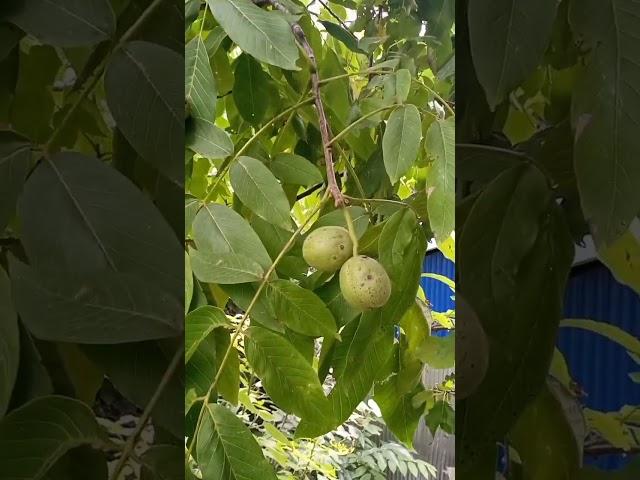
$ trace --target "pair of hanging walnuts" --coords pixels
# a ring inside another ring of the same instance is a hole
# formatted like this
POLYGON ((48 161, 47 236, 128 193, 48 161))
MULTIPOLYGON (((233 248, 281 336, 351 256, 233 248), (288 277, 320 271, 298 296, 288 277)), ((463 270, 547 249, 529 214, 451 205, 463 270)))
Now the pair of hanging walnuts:
POLYGON ((332 273, 340 269, 339 281, 342 294, 346 301, 353 307, 363 311, 381 307, 388 302, 391 292, 391 282, 383 266, 375 259, 362 255, 353 256, 353 243, 347 229, 336 226, 329 226, 316 229, 308 235, 303 244, 303 257, 308 264, 320 271, 332 273))

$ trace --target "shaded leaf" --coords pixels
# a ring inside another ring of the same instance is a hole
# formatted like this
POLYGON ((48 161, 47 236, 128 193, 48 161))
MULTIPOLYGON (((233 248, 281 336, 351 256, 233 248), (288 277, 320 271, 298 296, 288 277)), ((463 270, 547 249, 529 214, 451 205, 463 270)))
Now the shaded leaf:
POLYGON ((640 210, 640 197, 637 193, 637 186, 640 182, 640 166, 636 160, 640 154, 640 142, 636 128, 640 120, 640 114, 637 106, 640 101, 640 93, 636 87, 640 80, 637 32, 640 28, 640 6, 631 0, 609 0, 600 2, 591 0, 579 6, 571 4, 569 11, 569 20, 575 34, 584 41, 584 47, 592 52, 586 59, 587 64, 572 92, 572 122, 575 130, 574 163, 582 209, 598 247, 610 245, 625 232, 640 210))
POLYGON ((335 38, 341 42, 350 50, 356 53, 359 53, 367 55, 367 52, 358 46, 358 39, 350 32, 339 25, 330 21, 320 20, 320 23, 324 26, 326 30, 331 36, 335 38))
POLYGON ((14 302, 23 322, 36 337, 43 340, 76 343, 99 344, 123 343, 176 336, 180 334, 182 327, 183 308, 180 302, 146 282, 130 275, 105 272, 96 276, 78 280, 71 276, 59 273, 39 274, 31 267, 11 258, 10 265, 14 302))
POLYGON ((240 383, 240 364, 238 351, 235 346, 231 346, 231 335, 226 329, 218 329, 213 332, 216 348, 216 372, 220 371, 225 353, 229 348, 229 355, 221 372, 217 387, 218 393, 224 397, 224 399, 234 405, 238 405, 238 398, 240 383))
POLYGON ((182 296, 184 271, 182 247, 171 228, 152 202, 125 177, 112 168, 94 158, 71 152, 64 152, 52 156, 50 161, 43 162, 28 179, 18 206, 19 213, 22 220, 23 244, 32 266, 41 271, 71 271, 79 278, 85 275, 94 276, 99 272, 110 270, 138 275, 154 286, 159 287, 178 298, 182 296))
POLYGON ((516 0, 501 0, 497 2, 489 2, 481 0, 470 0, 468 9, 469 28, 472 57, 478 79, 486 94, 489 106, 493 109, 516 87, 529 77, 541 60, 550 40, 558 4, 556 0, 546 0, 534 3, 523 3, 516 0))
MULTIPOLYGON (((148 404, 162 379, 169 365, 181 339, 178 338, 166 345, 156 341, 129 343, 118 345, 85 345, 81 349, 94 363, 102 368, 107 376, 117 389, 121 393, 130 401, 142 409, 148 404)), ((182 438, 184 434, 184 423, 181 415, 175 415, 183 408, 184 382, 184 376, 182 370, 177 370, 166 386, 152 411, 153 424, 165 429, 178 439, 182 438)))
POLYGON ((228 327, 230 323, 225 314, 220 308, 215 307, 208 305, 204 305, 190 312, 185 318, 185 363, 188 362, 198 348, 199 344, 215 329, 221 327, 228 327))
POLYGON ((26 0, 19 2, 14 2, 7 19, 35 37, 43 43, 59 47, 73 47, 91 45, 110 39, 114 35, 116 27, 115 16, 109 0, 88 0, 84 1, 68 0, 26 0))
POLYGON ((184 165, 182 161, 184 144, 184 94, 182 73, 184 61, 182 56, 167 48, 147 42, 136 41, 131 42, 114 54, 107 68, 104 81, 107 101, 111 113, 122 133, 143 159, 180 186, 184 183, 184 165))
POLYGON ((69 450, 80 445, 87 444, 100 443, 106 440, 106 433, 102 431, 89 407, 80 401, 60 396, 45 396, 32 401, 7 415, 0 423, 0 465, 2 465, 2 478, 11 479, 16 478, 33 479, 42 478, 49 469, 69 450))
POLYGON ((13 303, 11 297, 10 282, 8 277, 3 268, 0 266, 0 371, 3 373, 0 376, 0 418, 3 417, 8 408, 15 382, 18 372, 20 360, 20 335, 17 315, 13 307, 13 303))
POLYGON ((271 93, 269 86, 270 77, 264 72, 260 64, 248 55, 242 54, 237 61, 234 74, 233 99, 240 115, 247 121, 253 125, 259 125, 262 121, 270 103, 271 93))
POLYGON ((31 154, 31 146, 26 139, 12 132, 6 131, 0 131, 0 232, 4 230, 14 214, 16 203, 20 194, 30 166, 31 154))

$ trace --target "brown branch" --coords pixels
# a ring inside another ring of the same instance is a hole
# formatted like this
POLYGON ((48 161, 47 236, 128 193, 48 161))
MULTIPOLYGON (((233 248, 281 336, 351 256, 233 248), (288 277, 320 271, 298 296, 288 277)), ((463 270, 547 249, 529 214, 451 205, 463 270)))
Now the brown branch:
MULTIPOLYGON (((344 207, 345 201, 340 188, 337 183, 333 157, 333 151, 331 146, 332 134, 325 112, 320 93, 320 80, 318 70, 318 66, 315 54, 303 30, 298 23, 292 23, 291 28, 297 41, 306 54, 310 64, 312 87, 312 92, 317 112, 322 140, 327 176, 327 188, 333 198, 336 207, 344 207)), ((268 3, 284 13, 289 14, 288 9, 277 0, 268 0, 268 3)))

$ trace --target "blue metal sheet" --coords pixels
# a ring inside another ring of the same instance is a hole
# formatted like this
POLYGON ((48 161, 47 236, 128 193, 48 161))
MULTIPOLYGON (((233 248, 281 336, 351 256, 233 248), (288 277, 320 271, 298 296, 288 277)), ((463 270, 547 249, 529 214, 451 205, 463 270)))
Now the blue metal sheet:
MULTIPOLYGON (((615 411, 628 404, 633 405, 640 405, 640 385, 633 383, 627 373, 640 370, 640 368, 619 345, 597 334, 579 329, 562 328, 559 334, 558 347, 565 356, 572 376, 588 395, 582 400, 587 407, 603 411, 615 411)), ((606 267, 597 261, 574 268, 565 294, 565 318, 584 318, 605 322, 621 328, 636 337, 640 337, 640 298, 629 288, 617 282, 606 267)), ((585 462, 603 469, 618 469, 628 462, 628 457, 612 455, 598 458, 585 458, 585 462)))
MULTIPOLYGON (((439 280, 422 277, 421 284, 427 298, 435 311, 443 312, 456 307, 452 299, 453 293, 449 287, 439 280)), ((455 279, 455 263, 449 260, 438 250, 432 250, 426 255, 423 266, 423 272, 441 275, 453 280, 455 279)))
MULTIPOLYGON (((558 346, 565 356, 574 380, 579 383, 587 395, 583 400, 586 407, 603 411, 615 411, 626 405, 640 405, 640 386, 630 380, 628 373, 640 370, 639 366, 629 357, 624 348, 599 335, 578 329, 562 328, 559 334, 558 346)), ((573 268, 567 287, 564 309, 566 318, 583 318, 601 321, 620 327, 635 337, 640 338, 640 297, 629 288, 617 282, 606 267, 597 261, 573 268)), ((426 296, 436 311, 446 311, 455 305, 449 288, 442 282, 424 277, 421 282, 426 296)), ((455 280, 455 265, 436 250, 427 253, 422 271, 446 276, 455 280)), ((585 458, 586 463, 602 469, 612 470, 620 468, 629 462, 629 458, 622 455, 610 455, 597 458, 585 458)))

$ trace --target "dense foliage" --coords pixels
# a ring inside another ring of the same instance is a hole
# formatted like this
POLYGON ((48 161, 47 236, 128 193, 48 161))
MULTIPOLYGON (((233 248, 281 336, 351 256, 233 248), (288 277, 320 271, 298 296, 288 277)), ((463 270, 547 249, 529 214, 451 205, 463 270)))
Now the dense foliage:
MULTIPOLYGON (((637 448, 637 426, 633 426, 638 406, 626 406, 622 412, 583 411, 563 357, 554 347, 562 315, 562 300, 576 245, 590 233, 600 258, 619 281, 638 291, 638 240, 628 228, 640 212, 640 169, 637 127, 640 117, 638 62, 640 58, 640 7, 636 2, 623 0, 526 2, 469 0, 458 2, 456 99, 457 111, 456 139, 458 194, 456 204, 459 296, 464 296, 489 338, 490 356, 485 377, 476 390, 456 405, 461 428, 457 428, 457 474, 494 479, 497 443, 509 445, 516 454, 504 472, 508 478, 600 478, 580 469, 586 430, 604 437, 612 452, 625 453, 637 448), (556 380, 548 381, 550 366, 556 380)), ((636 359, 638 340, 599 321, 565 320, 562 327, 590 329, 620 343, 636 359)), ((464 328, 461 314, 457 328, 464 328)))
MULTIPOLYGON (((433 317, 419 286, 428 239, 434 239, 440 249, 453 260, 454 200, 454 110, 447 100, 453 96, 453 2, 397 2, 351 1, 319 2, 227 0, 189 0, 187 7, 186 85, 187 125, 187 176, 185 208, 187 284, 186 353, 187 462, 192 474, 206 478, 304 478, 323 474, 322 465, 294 466, 272 448, 275 440, 283 451, 312 446, 325 450, 325 436, 337 430, 372 393, 387 427, 410 448, 419 420, 426 416, 430 427, 453 430, 452 381, 447 388, 427 391, 420 380, 426 361, 453 366, 453 342, 430 336, 430 327, 437 319, 452 328, 452 312, 433 317), (257 393, 275 404, 274 411, 284 411, 291 426, 262 419, 259 427, 249 419, 257 393), (336 271, 343 258, 316 259, 327 243, 370 258, 349 272, 336 271), (327 226, 343 227, 315 244, 311 253, 302 246, 311 233, 327 226), (361 283, 353 283, 345 301, 345 284, 375 263, 361 283), (378 278, 389 277, 391 291, 386 302, 386 283, 378 278), (369 299, 359 294, 358 288, 367 288, 369 299), (370 291, 365 282, 376 280, 370 291)), ((355 477, 379 478, 363 464, 355 477)), ((352 470, 344 463, 345 476, 352 470)))
POLYGON ((182 409, 183 307, 182 195, 184 137, 182 91, 183 40, 183 5, 177 0, 113 0, 71 1, 22 0, 2 2, 0 9, 0 301, 0 479, 116 479, 132 457, 144 465, 143 478, 178 478, 182 473, 183 418, 175 414, 182 409), (95 399, 106 375, 121 394, 141 409, 129 435, 101 426, 109 419, 94 416, 95 399), (156 446, 143 453, 135 447, 151 415, 156 446))

